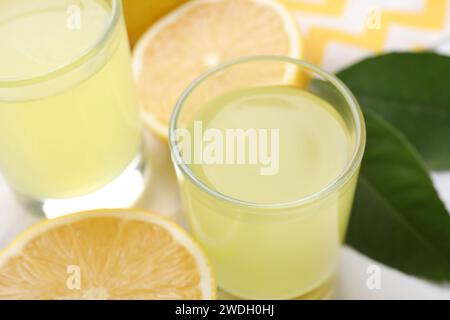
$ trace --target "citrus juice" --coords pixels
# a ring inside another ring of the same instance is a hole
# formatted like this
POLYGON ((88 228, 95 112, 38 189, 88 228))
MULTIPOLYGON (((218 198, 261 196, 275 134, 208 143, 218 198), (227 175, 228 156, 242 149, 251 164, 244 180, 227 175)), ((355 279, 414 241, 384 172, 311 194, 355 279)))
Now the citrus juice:
POLYGON ((130 68, 129 46, 123 21, 119 21, 116 28, 107 31, 114 18, 111 14, 113 2, 101 0, 77 0, 71 1, 49 0, 0 0, 0 168, 14 189, 21 194, 40 199, 72 197, 89 193, 105 185, 121 173, 138 154, 141 142, 141 127, 130 68), (100 41, 105 41, 104 37, 110 37, 108 45, 100 46, 100 41))
MULTIPOLYGON (((350 160, 354 147, 353 137, 340 115, 330 103, 308 92, 290 86, 265 86, 229 92, 213 99, 200 108, 186 129, 195 137, 195 123, 202 123, 203 132, 213 129, 223 133, 230 129, 253 130, 278 130, 278 147, 270 149, 278 156, 276 169, 269 174, 261 174, 261 168, 268 165, 259 163, 193 163, 189 165, 195 177, 217 193, 224 195, 226 199, 206 193, 189 179, 180 179, 182 197, 193 233, 205 248, 211 259, 217 275, 219 285, 226 291, 238 297, 253 299, 283 299, 299 297, 319 287, 332 277, 335 270, 338 252, 346 227, 356 181, 355 176, 340 189, 326 196, 319 201, 301 205, 290 205, 295 201, 311 197, 331 184, 343 173, 350 160)), ((247 143, 244 151, 248 160, 251 146, 247 143)), ((213 140, 207 139, 203 149, 213 140)), ((221 143, 226 144, 226 138, 221 143)))

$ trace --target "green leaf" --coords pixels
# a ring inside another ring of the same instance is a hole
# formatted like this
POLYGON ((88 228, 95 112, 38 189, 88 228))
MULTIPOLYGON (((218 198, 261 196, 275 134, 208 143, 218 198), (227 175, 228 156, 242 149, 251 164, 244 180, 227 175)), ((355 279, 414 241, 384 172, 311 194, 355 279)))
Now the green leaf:
POLYGON ((435 190, 424 163, 414 146, 407 141, 403 134, 370 110, 365 111, 368 139, 347 238, 347 243, 356 249, 376 260, 410 274, 436 281, 450 280, 450 217, 435 190))
POLYGON ((363 108, 374 110, 385 119, 406 135, 424 158, 429 168, 440 170, 450 168, 450 57, 443 56, 428 52, 422 53, 394 53, 382 55, 364 60, 337 74, 343 80, 355 95, 363 108))

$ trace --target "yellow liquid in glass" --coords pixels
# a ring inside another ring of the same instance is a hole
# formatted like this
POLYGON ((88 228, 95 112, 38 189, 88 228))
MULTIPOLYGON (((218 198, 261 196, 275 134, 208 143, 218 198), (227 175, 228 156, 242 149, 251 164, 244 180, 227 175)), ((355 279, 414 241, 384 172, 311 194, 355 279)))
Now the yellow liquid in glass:
POLYGON ((91 49, 105 32, 111 18, 111 9, 105 0, 77 0, 71 1, 49 0, 0 0, 0 78, 0 82, 43 77, 39 98, 21 97, 21 87, 7 89, 19 99, 6 100, 0 95, 0 168, 10 183, 19 193, 36 198, 60 198, 78 196, 94 191, 110 182, 124 170, 138 153, 141 141, 141 126, 130 67, 129 47, 123 21, 119 22, 115 35, 117 44, 109 48, 111 52, 105 54, 105 60, 101 64, 88 62, 75 70, 80 80, 72 84, 71 73, 67 74, 56 82, 63 90, 52 92, 55 82, 45 88, 45 75, 73 62, 91 49))
MULTIPOLYGON (((338 251, 347 224, 356 178, 352 178, 345 186, 327 197, 306 206, 276 207, 265 209, 241 206, 219 199, 203 192, 188 179, 180 179, 183 201, 188 215, 192 231, 210 256, 221 288, 238 297, 253 299, 288 299, 301 296, 318 287, 334 274, 338 251)), ((267 205, 291 202, 314 194, 327 186, 341 174, 348 163, 353 148, 351 138, 342 118, 332 106, 322 99, 304 91, 292 87, 275 86, 249 89, 228 93, 213 100, 200 109, 195 117, 195 121, 202 121, 204 131, 210 128, 220 129, 222 133, 227 129, 279 129, 279 171, 273 175, 261 175, 261 164, 191 164, 190 168, 198 178, 211 188, 232 198, 248 202, 267 205)), ((188 130, 194 135, 194 124, 190 123, 188 130)))

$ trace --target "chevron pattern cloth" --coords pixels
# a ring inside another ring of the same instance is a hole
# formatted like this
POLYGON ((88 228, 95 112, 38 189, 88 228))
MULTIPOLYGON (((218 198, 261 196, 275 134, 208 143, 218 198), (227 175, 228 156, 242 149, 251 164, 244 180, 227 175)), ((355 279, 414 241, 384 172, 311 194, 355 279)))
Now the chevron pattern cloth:
POLYGON ((299 23, 303 35, 304 53, 305 59, 330 71, 336 71, 363 58, 380 52, 399 51, 416 51, 428 49, 433 49, 445 54, 450 54, 450 0, 280 0, 283 4, 292 11, 299 23))

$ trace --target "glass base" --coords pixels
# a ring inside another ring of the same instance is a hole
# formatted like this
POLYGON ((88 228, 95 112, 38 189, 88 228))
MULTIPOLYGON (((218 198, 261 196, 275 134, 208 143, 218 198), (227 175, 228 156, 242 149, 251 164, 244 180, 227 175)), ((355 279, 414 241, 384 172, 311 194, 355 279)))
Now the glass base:
POLYGON ((149 178, 149 172, 147 163, 142 155, 138 155, 131 163, 117 178, 102 188, 92 193, 78 197, 59 199, 34 199, 21 195, 17 195, 20 202, 25 206, 27 210, 35 214, 44 215, 48 218, 54 218, 75 212, 98 209, 126 208, 131 207, 138 201, 145 189, 149 178))
MULTIPOLYGON (((333 276, 312 290, 298 297, 291 299, 292 300, 331 300, 334 296, 336 284, 336 276, 333 276)), ((218 297, 219 300, 244 300, 232 295, 222 290, 219 290, 218 297)))

